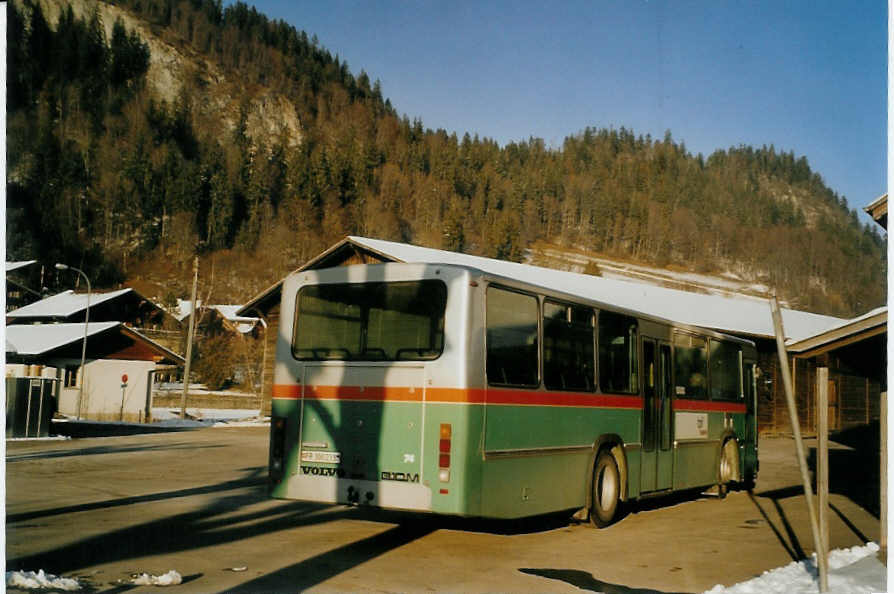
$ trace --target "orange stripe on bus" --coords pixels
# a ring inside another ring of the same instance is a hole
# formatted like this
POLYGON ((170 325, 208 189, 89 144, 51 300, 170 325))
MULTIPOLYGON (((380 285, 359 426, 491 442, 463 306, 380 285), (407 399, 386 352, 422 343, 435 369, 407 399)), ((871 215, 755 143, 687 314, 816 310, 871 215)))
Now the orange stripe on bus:
MULTIPOLYGON (((478 389, 431 387, 424 389, 424 398, 426 402, 534 406, 558 406, 637 409, 642 409, 642 398, 632 395, 609 395, 588 393, 501 389, 478 389)), ((304 397, 310 399, 325 400, 376 401, 403 402, 423 402, 423 387, 375 387, 310 385, 305 387, 304 397)), ((302 395, 302 386, 293 384, 274 384, 272 396, 279 399, 299 399, 302 395)))

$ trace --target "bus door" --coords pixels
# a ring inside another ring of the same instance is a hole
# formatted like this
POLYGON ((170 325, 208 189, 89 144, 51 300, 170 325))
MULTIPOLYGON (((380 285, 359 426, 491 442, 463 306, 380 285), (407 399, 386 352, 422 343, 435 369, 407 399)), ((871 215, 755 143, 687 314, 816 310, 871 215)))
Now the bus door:
POLYGON ((643 344, 644 375, 643 404, 643 425, 641 476, 641 491, 645 493, 670 489, 672 485, 673 466, 673 458, 671 434, 671 366, 670 345, 665 342, 658 342, 644 337, 643 344))

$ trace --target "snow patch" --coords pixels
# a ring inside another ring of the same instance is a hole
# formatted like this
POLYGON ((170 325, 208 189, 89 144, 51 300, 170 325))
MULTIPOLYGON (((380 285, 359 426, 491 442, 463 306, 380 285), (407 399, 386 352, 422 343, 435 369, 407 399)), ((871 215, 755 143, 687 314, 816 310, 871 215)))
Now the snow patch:
MULTIPOLYGON (((886 588, 886 569, 876 556, 880 548, 876 543, 870 542, 865 545, 831 551, 829 555, 829 594, 870 594, 876 592, 884 592, 886 588)), ((703 594, 815 594, 818 590, 818 573, 815 554, 811 559, 793 562, 786 566, 765 572, 757 578, 728 587, 718 585, 703 594)))
POLYGON ((31 590, 51 590, 74 591, 80 590, 81 586, 76 579, 58 577, 52 574, 45 573, 41 568, 38 572, 24 571, 20 571, 6 572, 6 586, 12 588, 17 588, 31 590))
POLYGON ((180 419, 180 410, 168 408, 152 408, 153 424, 169 427, 174 426, 197 427, 232 427, 265 425, 269 423, 269 417, 260 416, 260 409, 208 409, 186 408, 187 419, 180 419))
POLYGON ((168 572, 158 576, 144 573, 132 579, 132 583, 136 585, 148 585, 163 586, 178 585, 182 583, 182 577, 176 570, 171 570, 168 572))

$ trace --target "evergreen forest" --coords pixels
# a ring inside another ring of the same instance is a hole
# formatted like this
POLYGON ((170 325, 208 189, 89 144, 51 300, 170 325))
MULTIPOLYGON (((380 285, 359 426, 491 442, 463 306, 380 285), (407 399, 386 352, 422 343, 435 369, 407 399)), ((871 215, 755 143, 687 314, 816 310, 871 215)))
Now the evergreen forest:
MULTIPOLYGON (((886 239, 812 170, 806 157, 768 147, 734 146, 707 156, 693 154, 669 131, 660 139, 625 128, 586 128, 552 148, 536 137, 504 145, 470 132, 459 137, 400 114, 365 70, 357 73, 308 33, 267 17, 241 1, 224 7, 220 0, 121 0, 113 5, 141 24, 137 30, 118 17, 107 34, 108 11, 86 0, 81 15, 63 0, 54 0, 59 18, 49 16, 48 1, 18 0, 8 6, 7 259, 67 262, 91 272, 96 287, 152 283, 144 294, 164 300, 188 296, 192 257, 198 254, 215 276, 213 302, 243 302, 349 233, 518 261, 537 241, 662 267, 711 273, 728 273, 775 288, 792 307, 840 316, 858 315, 885 302, 886 239), (147 76, 153 61, 150 36, 222 72, 241 108, 230 128, 202 114, 209 101, 206 80, 197 75, 182 81, 174 101, 161 99, 147 76), (249 103, 261 91, 287 98, 300 125, 300 136, 258 134, 251 131, 249 103)), ((875 196, 858 196, 855 203, 869 203, 875 196)))

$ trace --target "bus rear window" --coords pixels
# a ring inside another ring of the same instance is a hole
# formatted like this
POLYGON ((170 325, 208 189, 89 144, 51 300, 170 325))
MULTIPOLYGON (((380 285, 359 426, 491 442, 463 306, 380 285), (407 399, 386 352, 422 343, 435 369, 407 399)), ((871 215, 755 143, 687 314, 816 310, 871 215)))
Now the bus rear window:
POLYGON ((436 359, 444 349, 444 321, 447 293, 446 285, 441 280, 420 280, 422 281, 329 284, 305 286, 299 291, 296 308, 296 321, 292 346, 293 356, 300 360, 352 360, 375 361, 424 360, 436 359))

